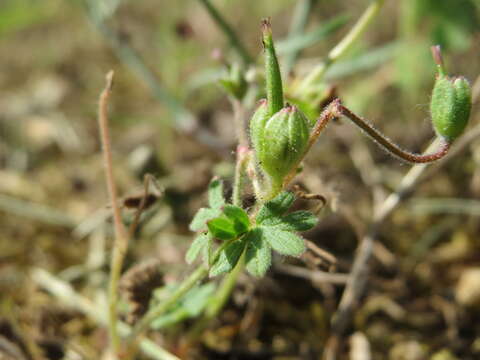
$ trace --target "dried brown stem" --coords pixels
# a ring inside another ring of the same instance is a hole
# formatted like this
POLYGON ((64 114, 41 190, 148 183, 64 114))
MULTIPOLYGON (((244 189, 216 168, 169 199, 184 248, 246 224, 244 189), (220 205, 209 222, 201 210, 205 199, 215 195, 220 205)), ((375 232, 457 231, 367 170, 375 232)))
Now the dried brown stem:
POLYGON ((98 117, 102 147, 102 151, 104 160, 106 183, 111 205, 113 212, 115 238, 113 246, 113 253, 111 259, 111 263, 109 287, 109 325, 110 345, 115 354, 119 353, 120 343, 117 328, 118 316, 117 312, 118 292, 118 285, 123 261, 128 245, 128 234, 122 219, 117 190, 113 174, 112 155, 108 119, 108 102, 113 84, 113 78, 114 72, 110 71, 106 76, 106 85, 100 96, 99 103, 99 112, 98 117))
POLYGON ((138 207, 135 213, 135 215, 134 219, 129 228, 129 238, 133 238, 134 235, 139 224, 140 219, 141 215, 146 208, 147 208, 147 204, 149 196, 149 186, 151 182, 155 183, 155 180, 153 176, 147 173, 144 177, 144 189, 143 196, 142 196, 138 207))

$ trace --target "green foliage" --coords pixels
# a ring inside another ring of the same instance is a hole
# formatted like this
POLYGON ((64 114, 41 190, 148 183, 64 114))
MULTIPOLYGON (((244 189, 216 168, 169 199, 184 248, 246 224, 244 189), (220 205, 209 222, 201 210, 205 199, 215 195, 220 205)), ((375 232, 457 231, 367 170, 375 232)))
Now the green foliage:
POLYGON ((217 209, 218 209, 226 203, 225 199, 223 195, 223 184, 221 180, 217 179, 213 179, 210 183, 209 185, 208 192, 208 200, 210 208, 217 209))
MULTIPOLYGON (((195 287, 186 293, 178 302, 175 307, 166 313, 156 318, 151 324, 151 328, 156 330, 168 327, 181 322, 187 319, 197 317, 204 309, 215 290, 215 286, 212 282, 207 284, 195 287)), ((168 291, 169 293, 173 292, 174 287, 169 287, 168 291)))
POLYGON ((308 230, 315 226, 318 220, 314 215, 306 211, 298 211, 285 215, 295 198, 292 192, 282 192, 276 197, 262 206, 256 218, 257 227, 251 230, 244 238, 247 244, 246 257, 246 266, 248 271, 253 275, 259 277, 263 276, 271 265, 271 248, 283 255, 298 256, 305 250, 304 239, 294 232, 308 230))
MULTIPOLYGON (((191 264, 203 251, 205 263, 209 264, 209 257, 212 240, 214 238, 224 241, 212 262, 209 272, 211 277, 220 275, 231 271, 237 264, 244 253, 247 272, 257 277, 263 277, 271 265, 271 253, 272 249, 283 255, 298 256, 305 250, 304 240, 296 232, 308 230, 315 226, 318 220, 314 215, 307 211, 297 211, 286 214, 296 198, 292 192, 281 192, 278 196, 262 205, 258 212, 253 226, 246 212, 238 206, 227 204, 218 209, 220 215, 207 221, 208 231, 200 234, 195 238, 186 255, 186 261, 191 264)), ((219 197, 219 187, 216 185, 211 187, 210 194, 210 203, 213 207, 223 203, 223 197, 219 197)))
MULTIPOLYGON (((210 259, 213 236, 209 229, 208 222, 221 216, 222 214, 222 209, 225 205, 226 201, 223 195, 223 184, 221 180, 217 179, 213 179, 209 184, 208 193, 208 199, 209 207, 199 209, 191 222, 189 227, 191 231, 200 231, 204 232, 200 234, 195 238, 186 254, 186 262, 190 264, 195 261, 199 254, 202 253, 204 262, 209 265, 210 259)), ((243 217, 241 221, 245 221, 243 217)))
POLYGON ((477 9, 479 8, 480 3, 476 0, 417 0, 418 20, 424 22, 426 17, 431 19, 431 42, 440 44, 447 49, 465 50, 468 46, 471 38, 471 34, 480 29, 480 21, 477 9))
POLYGON ((262 234, 265 241, 276 251, 283 255, 298 256, 302 254, 305 250, 305 246, 303 238, 290 231, 282 230, 277 226, 270 227, 262 227, 262 234))
POLYGON ((207 225, 209 230, 213 237, 222 240, 230 240, 238 237, 249 230, 250 222, 248 216, 243 209, 233 205, 227 205, 223 208, 223 212, 221 216, 208 221, 207 225))
POLYGON ((218 179, 214 179, 210 182, 208 192, 209 208, 201 208, 196 214, 190 224, 189 227, 191 231, 195 231, 206 230, 206 225, 208 221, 217 217, 221 215, 221 207, 225 204, 225 200, 223 194, 223 183, 218 179))
POLYGON ((247 84, 246 80, 244 76, 243 70, 238 64, 234 64, 228 68, 226 76, 219 80, 220 83, 228 94, 237 99, 240 100, 244 97, 247 90, 247 84))
POLYGON ((315 44, 329 36, 344 26, 350 18, 348 15, 343 14, 334 17, 307 33, 298 34, 277 42, 276 49, 279 55, 302 50, 315 44))
POLYGON ((22 30, 29 27, 46 21, 54 15, 55 3, 53 5, 49 3, 24 0, 8 0, 0 3, 0 36, 8 35, 9 33, 22 30))
MULTIPOLYGON (((198 256, 200 252, 207 248, 209 243, 211 239, 211 235, 207 232, 206 233, 202 233, 195 238, 187 252, 185 258, 187 263, 189 264, 193 263, 198 256)), ((208 259, 207 262, 208 264, 208 259)))
POLYGON ((221 213, 222 212, 218 209, 206 208, 202 208, 198 210, 198 211, 191 222, 189 228, 193 231, 205 230, 206 229, 206 225, 208 221, 220 215, 221 213))
POLYGON ((231 271, 235 266, 240 258, 245 248, 245 241, 242 239, 238 240, 234 240, 226 245, 219 254, 218 258, 214 260, 214 263, 210 269, 209 275, 212 277, 231 271))
POLYGON ((279 229, 287 231, 304 231, 308 230, 312 228, 316 225, 318 221, 317 217, 308 211, 301 210, 299 211, 293 212, 281 218, 281 222, 277 226, 279 229))
POLYGON ((271 200, 265 203, 260 209, 256 217, 256 223, 259 224, 269 225, 273 225, 286 213, 293 203, 295 199, 295 195, 291 192, 282 192, 271 200))
POLYGON ((271 265, 271 248, 269 244, 265 241, 265 237, 263 235, 263 229, 258 227, 248 233, 245 237, 245 241, 247 242, 246 259, 246 268, 248 272, 254 276, 259 277, 263 277, 266 273, 271 265))

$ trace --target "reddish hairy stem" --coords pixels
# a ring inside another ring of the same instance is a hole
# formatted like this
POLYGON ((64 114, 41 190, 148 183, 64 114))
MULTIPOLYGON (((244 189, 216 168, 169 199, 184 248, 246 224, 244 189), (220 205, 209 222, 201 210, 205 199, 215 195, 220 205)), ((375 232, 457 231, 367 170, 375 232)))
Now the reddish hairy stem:
POLYGON ((312 130, 308 144, 304 152, 304 156, 300 159, 292 172, 285 177, 283 184, 283 188, 289 185, 296 174, 297 169, 300 163, 316 141, 330 120, 344 116, 348 118, 388 152, 400 159, 412 163, 427 163, 440 159, 446 155, 451 147, 451 143, 447 142, 446 140, 442 139, 439 149, 433 153, 429 154, 417 154, 404 150, 399 146, 394 143, 384 135, 366 120, 358 116, 341 104, 341 100, 337 98, 330 103, 320 116, 312 130))
POLYGON ((387 151, 393 155, 405 161, 413 163, 426 163, 435 161, 445 156, 449 151, 451 144, 445 140, 442 139, 441 145, 439 149, 433 153, 424 155, 412 153, 402 149, 386 137, 371 124, 366 120, 356 115, 338 101, 334 105, 333 111, 336 117, 344 116, 348 118, 387 151))

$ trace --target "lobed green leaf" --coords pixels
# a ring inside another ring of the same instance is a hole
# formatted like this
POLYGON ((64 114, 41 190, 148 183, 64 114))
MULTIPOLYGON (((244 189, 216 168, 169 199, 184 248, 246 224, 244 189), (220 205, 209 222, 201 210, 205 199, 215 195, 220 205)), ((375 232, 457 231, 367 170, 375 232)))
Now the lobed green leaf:
POLYGON ((236 240, 231 243, 224 248, 220 253, 218 257, 210 269, 209 276, 212 277, 231 271, 235 266, 240 258, 241 255, 245 248, 245 241, 241 240, 236 240))
POLYGON ((202 250, 203 249, 208 246, 210 235, 207 233, 202 233, 196 237, 190 246, 186 254, 185 258, 187 263, 189 264, 193 263, 198 256, 198 255, 202 250))
POLYGON ((218 209, 224 205, 226 204, 225 199, 223 195, 223 183, 220 179, 214 178, 210 183, 208 189, 208 200, 210 208, 214 209, 218 209))
POLYGON ((305 231, 310 229, 314 227, 318 223, 318 219, 315 215, 308 211, 301 210, 299 211, 293 212, 281 218, 281 221, 276 227, 282 230, 291 231, 305 231))
POLYGON ((295 199, 295 195, 291 192, 282 192, 271 200, 266 202, 261 208, 256 216, 256 220, 257 224, 274 225, 279 223, 278 218, 282 216, 290 207, 295 199))
POLYGON ((246 255, 246 268, 249 273, 256 277, 263 277, 266 273, 271 265, 271 248, 265 239, 263 235, 263 228, 256 228, 245 235, 245 240, 247 244, 246 255))
POLYGON ((195 231, 206 230, 207 228, 207 222, 221 215, 221 211, 218 209, 206 208, 202 208, 198 210, 191 222, 189 226, 190 231, 195 231))
POLYGON ((223 208, 223 212, 227 218, 233 222, 235 229, 238 235, 244 233, 249 230, 250 225, 250 221, 247 213, 241 208, 237 206, 233 205, 227 205, 223 208))
POLYGON ((219 217, 208 221, 207 225, 209 230, 213 237, 222 240, 230 240, 236 238, 238 234, 236 230, 233 222, 227 218, 219 217))
POLYGON ((285 255, 294 256, 298 256, 302 254, 305 250, 305 246, 304 239, 296 234, 290 231, 281 230, 276 227, 262 227, 263 231, 263 237, 270 245, 273 249, 281 254, 285 255))

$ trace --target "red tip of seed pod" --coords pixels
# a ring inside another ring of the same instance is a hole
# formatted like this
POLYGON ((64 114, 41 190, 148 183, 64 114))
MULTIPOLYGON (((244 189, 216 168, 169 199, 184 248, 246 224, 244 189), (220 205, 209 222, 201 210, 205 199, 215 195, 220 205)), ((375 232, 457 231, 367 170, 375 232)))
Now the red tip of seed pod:
POLYGON ((267 33, 271 33, 271 22, 270 18, 264 18, 263 20, 262 18, 261 25, 262 31, 264 34, 267 33))

